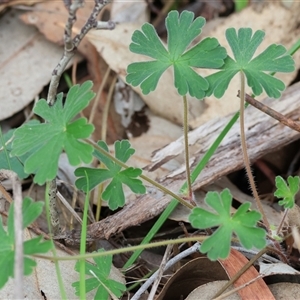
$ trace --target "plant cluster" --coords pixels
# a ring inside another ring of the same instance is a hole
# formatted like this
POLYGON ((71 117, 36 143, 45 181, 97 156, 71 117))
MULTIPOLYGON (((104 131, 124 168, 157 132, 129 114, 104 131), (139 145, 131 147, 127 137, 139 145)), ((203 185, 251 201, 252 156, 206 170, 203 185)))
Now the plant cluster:
MULTIPOLYGON (((253 32, 251 28, 227 29, 226 38, 233 54, 233 59, 214 37, 204 39, 190 48, 189 47, 200 34, 205 23, 205 19, 201 17, 194 19, 194 13, 184 11, 180 14, 176 11, 171 11, 166 18, 167 38, 166 48, 152 25, 147 23, 133 33, 130 51, 150 57, 150 61, 133 63, 128 66, 126 81, 134 86, 140 86, 145 95, 155 90, 162 75, 170 66, 174 70, 174 86, 183 98, 184 126, 187 178, 187 197, 192 203, 192 184, 195 179, 195 173, 190 174, 189 166, 187 126, 187 94, 200 99, 213 94, 216 98, 222 98, 232 79, 237 73, 241 74, 241 117, 244 106, 245 86, 244 76, 254 95, 258 95, 265 91, 269 97, 279 98, 285 87, 284 83, 269 73, 276 72, 290 72, 294 70, 294 61, 283 46, 272 44, 254 58, 254 55, 266 34, 260 30, 253 32), (200 75, 196 69, 216 69, 215 73, 206 77, 200 75)), ((50 107, 45 99, 38 101, 32 111, 46 122, 32 121, 5 135, 2 140, 2 152, 0 152, 0 161, 5 168, 12 169, 22 178, 34 173, 34 182, 41 185, 55 178, 57 173, 59 156, 63 150, 67 155, 71 165, 77 166, 83 163, 90 163, 94 157, 104 164, 99 168, 78 167, 74 173, 77 177, 76 186, 87 193, 103 182, 109 183, 102 193, 102 199, 106 201, 110 209, 114 210, 125 205, 123 186, 127 186, 135 193, 142 194, 147 191, 141 179, 142 169, 129 167, 125 163, 135 153, 128 140, 115 141, 115 157, 110 156, 107 144, 100 140, 95 147, 88 139, 95 128, 87 122, 86 118, 75 118, 93 100, 92 83, 88 81, 83 84, 71 87, 64 102, 62 93, 57 95, 55 103, 50 107)), ((261 249, 265 247, 267 231, 257 226, 257 222, 262 218, 261 212, 250 210, 250 203, 242 204, 232 216, 230 212, 232 197, 230 190, 226 189, 220 193, 208 191, 205 200, 214 212, 198 207, 192 209, 189 219, 193 227, 201 229, 218 227, 211 236, 205 239, 200 248, 201 253, 207 253, 208 257, 213 260, 226 258, 229 254, 232 236, 235 236, 246 249, 254 247, 261 249)), ((93 277, 86 280, 86 292, 98 287, 97 294, 103 300, 111 293, 120 298, 125 287, 109 278, 112 261, 111 256, 94 259, 96 266, 86 262, 85 273, 93 277)), ((1 255, 0 263, 2 267, 8 266, 9 273, 0 276, 1 288, 12 274, 14 238, 13 229, 12 206, 9 215, 7 233, 0 222, 0 233, 4 242, 0 249, 1 255)), ((288 184, 280 177, 276 177, 277 190, 274 195, 283 199, 278 203, 288 209, 293 208, 295 195, 299 188, 299 177, 288 177, 288 184)), ((35 238, 24 243, 25 267, 24 274, 29 275, 34 264, 27 255, 47 252, 52 245, 35 238)), ((23 203, 24 215, 24 228, 36 219, 41 211, 41 205, 25 198, 23 203)), ((78 295, 81 284, 77 282, 73 284, 78 295)), ((176 206, 177 200, 170 206, 169 212, 176 206)), ((248 163, 245 151, 245 163, 248 163)), ((202 164, 199 172, 205 167, 202 164)))

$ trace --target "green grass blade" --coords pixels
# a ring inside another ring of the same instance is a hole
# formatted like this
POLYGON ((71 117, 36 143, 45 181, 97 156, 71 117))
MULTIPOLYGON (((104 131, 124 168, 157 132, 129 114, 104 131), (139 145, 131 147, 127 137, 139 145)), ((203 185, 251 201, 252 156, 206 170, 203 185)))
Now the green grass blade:
MULTIPOLYGON (((81 234, 80 247, 80 254, 83 255, 86 253, 86 246, 87 226, 87 218, 89 202, 89 192, 87 192, 86 195, 85 199, 83 217, 81 234)), ((83 259, 79 261, 80 265, 79 267, 80 279, 80 299, 85 299, 86 295, 85 265, 85 260, 83 259)), ((86 173, 87 186, 89 189, 89 179, 86 173)))

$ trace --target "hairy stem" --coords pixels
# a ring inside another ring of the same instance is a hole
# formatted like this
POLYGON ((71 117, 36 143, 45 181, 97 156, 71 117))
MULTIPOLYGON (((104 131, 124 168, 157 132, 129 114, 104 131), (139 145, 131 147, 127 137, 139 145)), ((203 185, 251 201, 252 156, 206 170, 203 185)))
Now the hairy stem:
POLYGON ((185 94, 183 97, 183 125, 184 145, 185 158, 186 170, 186 176, 188 191, 188 197, 191 201, 192 199, 192 191, 190 171, 189 160, 189 153, 188 134, 188 102, 185 94))
POLYGON ((244 124, 244 114, 245 92, 245 76, 243 72, 240 72, 241 83, 240 104, 240 126, 241 142, 243 157, 244 162, 246 171, 249 181, 252 192, 255 199, 256 203, 258 209, 262 215, 263 222, 269 232, 270 230, 270 226, 263 209, 256 187, 254 179, 252 173, 249 159, 247 149, 245 133, 244 124))

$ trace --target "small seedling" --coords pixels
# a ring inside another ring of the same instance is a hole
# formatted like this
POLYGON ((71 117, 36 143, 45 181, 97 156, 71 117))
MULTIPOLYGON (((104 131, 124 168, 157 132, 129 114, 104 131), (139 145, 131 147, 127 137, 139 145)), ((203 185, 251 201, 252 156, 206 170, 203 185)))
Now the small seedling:
MULTIPOLYGON (((5 285, 9 278, 9 277, 13 277, 14 270, 15 242, 14 219, 14 204, 12 203, 9 210, 7 226, 7 231, 4 229, 1 216, 0 217, 0 238, 1 242, 0 253, 0 268, 3 272, 0 272, 0 289, 5 285)), ((25 241, 23 245, 24 249, 24 275, 30 275, 33 271, 33 269, 36 265, 36 261, 29 257, 29 255, 45 253, 51 249, 52 245, 51 241, 43 241, 41 236, 25 241)), ((29 198, 24 198, 22 205, 23 221, 23 229, 33 223, 42 212, 43 206, 43 202, 34 202, 29 198)))
MULTIPOLYGON (((95 289, 98 289, 93 299, 100 299, 107 300, 111 294, 118 298, 120 298, 126 289, 125 285, 121 283, 110 278, 110 274, 112 266, 112 255, 108 255, 103 257, 97 257, 93 258, 96 265, 94 265, 88 262, 85 262, 85 269, 86 275, 91 276, 91 278, 86 279, 85 283, 86 285, 86 293, 87 293, 95 289)), ((78 297, 80 294, 79 287, 81 286, 79 281, 72 284, 76 291, 75 293, 78 297)), ((77 262, 75 266, 75 270, 79 273, 79 262, 77 262)), ((98 252, 103 252, 103 250, 99 250, 98 252)))
POLYGON ((208 192, 205 198, 205 202, 217 212, 217 214, 207 211, 201 208, 194 208, 189 217, 192 226, 201 229, 205 229, 219 226, 215 232, 202 243, 200 250, 203 253, 207 253, 209 259, 216 260, 219 258, 224 259, 228 257, 231 245, 231 239, 233 234, 236 234, 242 246, 248 249, 254 247, 261 249, 266 246, 266 233, 264 229, 256 227, 256 223, 261 219, 261 215, 256 211, 248 211, 250 207, 251 203, 247 202, 242 204, 235 213, 231 216, 230 212, 232 201, 232 196, 229 190, 225 189, 221 193, 215 192, 208 192))
POLYGON ((281 176, 277 176, 275 180, 275 183, 277 188, 273 195, 277 197, 278 198, 283 198, 278 203, 286 209, 291 209, 294 207, 295 203, 295 197, 299 190, 300 177, 298 176, 294 176, 296 177, 289 176, 287 180, 288 184, 286 182, 281 176))
MULTIPOLYGON (((122 170, 122 166, 113 161, 105 155, 97 150, 94 151, 94 156, 105 165, 108 169, 102 168, 97 169, 91 168, 84 168, 86 167, 79 168, 75 171, 75 175, 79 177, 76 182, 76 186, 80 189, 87 191, 87 176, 89 181, 89 189, 91 190, 99 184, 107 180, 111 180, 103 192, 102 195, 103 200, 108 201, 109 208, 113 210, 117 209, 119 207, 123 207, 125 203, 125 198, 123 190, 123 184, 128 186, 134 193, 143 194, 147 191, 141 180, 136 178, 142 174, 142 169, 130 167, 122 170)), ((127 140, 115 141, 115 154, 117 159, 125 164, 135 151, 127 140)), ((99 141, 98 145, 107 152, 109 152, 107 144, 103 141, 99 141)))
POLYGON ((287 182, 280 176, 277 176, 275 180, 275 184, 277 188, 275 192, 274 191, 274 196, 278 198, 283 198, 278 203, 285 208, 285 210, 284 214, 275 234, 274 233, 275 238, 278 236, 283 226, 285 220, 288 214, 288 211, 294 208, 295 204, 295 197, 299 190, 300 177, 298 176, 293 177, 291 176, 288 177, 287 182))

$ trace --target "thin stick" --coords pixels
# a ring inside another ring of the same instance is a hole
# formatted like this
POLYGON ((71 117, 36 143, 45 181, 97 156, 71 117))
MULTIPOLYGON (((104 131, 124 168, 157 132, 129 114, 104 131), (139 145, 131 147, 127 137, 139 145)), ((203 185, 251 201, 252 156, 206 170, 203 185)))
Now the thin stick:
POLYGON ((219 300, 224 299, 231 295, 248 286, 253 283, 259 279, 260 279, 264 276, 260 275, 259 275, 255 278, 254 278, 251 280, 236 288, 235 288, 228 292, 223 294, 218 297, 213 299, 214 300, 219 300))
POLYGON ((158 271, 157 276, 153 284, 149 295, 147 300, 154 300, 155 294, 159 284, 164 272, 164 268, 165 268, 170 256, 173 246, 174 245, 168 245, 167 247, 161 263, 158 271))
POLYGON ((243 72, 240 72, 241 83, 240 102, 240 125, 241 143, 243 155, 244 162, 246 171, 249 181, 252 192, 255 199, 256 203, 258 209, 262 215, 263 222, 269 233, 270 231, 270 226, 263 209, 256 187, 254 179, 252 173, 250 165, 250 162, 247 150, 247 146, 246 141, 244 125, 244 116, 245 84, 245 76, 243 72))
MULTIPOLYGON (((277 120, 281 123, 287 126, 296 131, 300 132, 300 124, 288 118, 276 111, 262 103, 258 101, 249 95, 247 94, 245 94, 245 101, 247 102, 258 109, 267 114, 271 117, 277 120)), ((238 91, 238 97, 240 97, 240 91, 238 91)))

